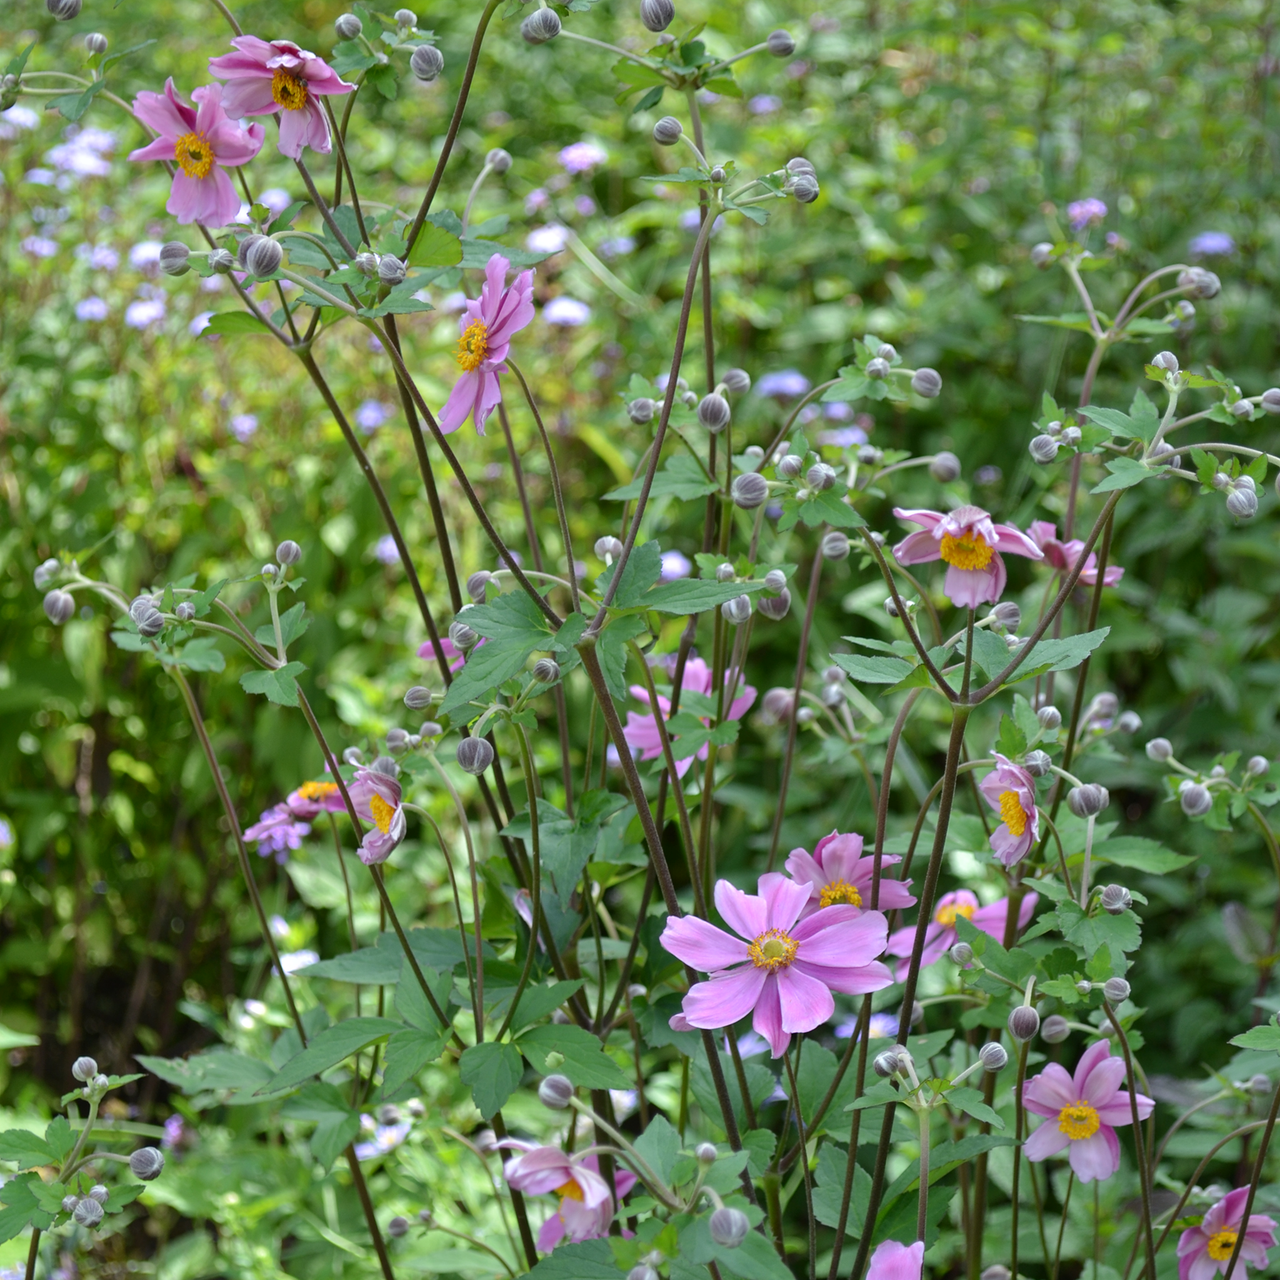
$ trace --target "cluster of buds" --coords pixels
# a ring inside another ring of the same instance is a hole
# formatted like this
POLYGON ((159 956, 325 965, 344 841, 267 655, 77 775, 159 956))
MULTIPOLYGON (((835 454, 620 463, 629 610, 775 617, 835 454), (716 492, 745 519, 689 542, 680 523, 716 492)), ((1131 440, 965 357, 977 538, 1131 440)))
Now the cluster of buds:
POLYGON ((1047 465, 1055 460, 1060 448, 1078 449, 1082 441, 1082 433, 1079 427, 1072 423, 1065 424, 1057 419, 1044 424, 1044 430, 1033 438, 1027 447, 1032 460, 1041 465, 1047 465))
POLYGON ((1214 791, 1245 793, 1258 784, 1270 771, 1270 761, 1262 755, 1251 756, 1244 762, 1240 783, 1233 781, 1224 765, 1214 765, 1206 775, 1200 774, 1180 763, 1174 756, 1172 744, 1167 738, 1157 737, 1147 742, 1145 750, 1149 759, 1183 775, 1177 785, 1177 795, 1181 809, 1186 816, 1196 818, 1205 816, 1214 808, 1214 791))

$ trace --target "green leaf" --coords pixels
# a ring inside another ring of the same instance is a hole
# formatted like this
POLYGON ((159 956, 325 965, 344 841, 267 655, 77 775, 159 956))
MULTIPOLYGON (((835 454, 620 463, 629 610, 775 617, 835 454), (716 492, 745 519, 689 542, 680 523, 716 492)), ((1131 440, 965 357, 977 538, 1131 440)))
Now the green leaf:
POLYGON ((329 59, 331 67, 340 77, 347 77, 353 74, 370 69, 378 64, 378 59, 375 55, 368 53, 360 42, 353 40, 337 42, 329 59))
POLYGON ((466 1049, 459 1061, 459 1074, 463 1082, 471 1088, 474 1102, 484 1119, 489 1120, 504 1104, 519 1085, 525 1068, 519 1050, 513 1045, 488 1041, 466 1049))
POLYGON ((208 1090, 256 1090, 268 1082, 274 1073, 269 1064, 240 1052, 217 1049, 182 1059, 170 1059, 137 1054, 134 1059, 146 1069, 167 1082, 175 1085, 188 1096, 208 1090))
POLYGON ((544 1017, 561 1007, 571 996, 585 985, 585 979, 558 981, 548 986, 530 985, 522 995, 511 1025, 513 1029, 519 1030, 544 1017))
POLYGON ((45 1139, 36 1133, 23 1129, 14 1129, 0 1132, 0 1160, 17 1162, 20 1169, 26 1169, 55 1163, 58 1158, 55 1151, 45 1139))
POLYGON ((843 500, 842 494, 835 489, 829 489, 813 496, 798 505, 798 516, 809 528, 815 528, 824 523, 840 529, 853 529, 865 527, 867 522, 843 500))
MULTIPOLYGON (((655 539, 635 545, 623 568, 622 576, 612 603, 615 608, 626 609, 643 605, 643 597, 652 585, 658 581, 661 573, 661 546, 655 539)), ((610 587, 620 564, 614 563, 602 574, 597 582, 597 591, 603 594, 610 587)))
POLYGON ((366 82, 372 85, 384 99, 391 101, 396 99, 398 95, 398 78, 394 67, 388 64, 382 64, 368 69, 366 73, 366 82))
POLYGON ((1067 313, 1061 316, 1049 316, 1022 314, 1015 315, 1015 319, 1023 322, 1092 333, 1092 326, 1087 313, 1067 313))
POLYGON ((982 1095, 978 1090, 965 1086, 961 1086, 948 1090, 944 1095, 947 1103, 954 1108, 958 1109, 969 1115, 998 1129, 1004 1128, 1004 1122, 999 1116, 983 1099, 982 1095))
MULTIPOLYGON (((838 1227, 845 1179, 847 1175, 847 1152, 828 1141, 820 1147, 815 1174, 813 1200, 815 1217, 825 1225, 834 1228, 838 1227)), ((845 1228, 847 1236, 855 1240, 860 1238, 870 1200, 872 1182, 870 1173, 859 1164, 855 1167, 853 1190, 845 1228)))
POLYGON ((1280 1020, 1274 1014, 1269 1023, 1257 1026, 1231 1039, 1230 1044, 1240 1048, 1280 1053, 1280 1020))
POLYGON ((603 1239, 562 1244, 527 1273, 527 1280, 621 1280, 623 1273, 615 1261, 609 1241, 603 1239))
POLYGON ((974 660, 989 679, 993 679, 1007 666, 1010 659, 1010 651, 1002 638, 987 629, 975 630, 973 637, 974 649, 974 660))
POLYGON ((665 1183, 669 1181, 681 1148, 679 1134, 659 1112, 653 1118, 643 1134, 634 1141, 635 1148, 665 1183))
POLYGON ((423 287, 425 280, 421 277, 415 277, 404 281, 390 289, 386 297, 372 307, 359 307, 359 315, 366 318, 380 318, 388 315, 413 313, 430 311, 434 309, 431 303, 415 296, 423 287))
POLYGON ((878 1107, 900 1101, 900 1096, 894 1086, 887 1081, 880 1081, 864 1091, 859 1097, 845 1106, 844 1111, 849 1112, 878 1107))
POLYGON ((1141 930, 1138 917, 1130 910, 1114 915, 1104 913, 1094 916, 1086 916, 1078 905, 1070 900, 1059 904, 1056 910, 1059 929, 1065 940, 1081 947, 1087 956, 1092 956, 1102 945, 1107 945, 1113 955, 1138 949, 1141 943, 1141 930))
POLYGON ((497 687, 524 669, 528 658, 537 649, 550 649, 553 635, 546 619, 526 592, 519 590, 504 594, 488 604, 476 606, 466 611, 465 622, 487 641, 471 651, 465 664, 452 683, 440 707, 441 714, 449 714, 473 701, 486 700, 497 687))
POLYGON ((57 1161, 63 1161, 75 1145, 76 1136, 65 1116, 58 1115, 51 1120, 45 1130, 45 1141, 53 1152, 57 1161))
POLYGON ((910 675, 914 668, 913 664, 899 658, 876 658, 855 654, 834 654, 831 660, 843 669, 856 683, 894 684, 910 675))
MULTIPOLYGON (((669 458, 664 467, 656 473, 650 491, 650 497, 671 496, 684 500, 692 500, 716 492, 720 486, 715 480, 709 478, 698 460, 686 454, 675 454, 669 458)), ((628 484, 615 489, 603 495, 605 501, 618 501, 637 500, 643 492, 643 475, 628 484)))
POLYGON ((402 957, 389 949, 375 946, 365 948, 305 967, 299 973, 309 978, 319 977, 360 984, 379 985, 392 984, 399 980, 402 957))
POLYGON ((353 1109, 334 1085, 316 1082, 283 1105, 281 1112, 283 1118, 306 1121, 316 1121, 317 1125, 310 1138, 310 1147, 318 1162, 327 1169, 360 1132, 360 1113, 353 1109))
POLYGON ((348 1019, 324 1030, 312 1038, 307 1048, 292 1057, 272 1079, 267 1088, 260 1088, 257 1093, 274 1092, 293 1087, 331 1068, 352 1054, 403 1029, 403 1023, 384 1018, 361 1017, 348 1019))
POLYGON ((1111 474, 1090 491, 1094 494, 1126 489, 1135 486, 1155 474, 1151 469, 1136 459, 1125 457, 1120 457, 1107 462, 1106 467, 1111 474))
POLYGON ((581 1027, 574 1025, 548 1025, 533 1027, 518 1038, 517 1046, 541 1074, 549 1074, 551 1070, 547 1063, 547 1054, 553 1051, 563 1055, 563 1064, 553 1069, 569 1078, 575 1085, 597 1089, 613 1088, 626 1089, 633 1083, 605 1051, 596 1037, 581 1027))
POLYGON ((53 1223, 53 1216, 41 1210, 32 1185, 40 1181, 34 1174, 9 1179, 0 1188, 0 1200, 6 1207, 0 1211, 0 1243, 15 1238, 31 1223, 45 1229, 53 1223))
POLYGON ((270 334, 270 328, 260 316, 242 310, 219 313, 213 316, 202 331, 202 336, 218 335, 263 334, 270 334))
POLYGON ((625 699, 627 692, 625 678, 625 672, 629 654, 628 642, 647 631, 647 627, 642 615, 634 615, 617 618, 608 624, 600 635, 597 645, 597 653, 609 692, 617 700, 625 699))
POLYGON ((390 1095, 403 1084, 415 1078, 423 1068, 440 1057, 449 1039, 449 1032, 445 1030, 432 1032, 411 1028, 394 1033, 387 1042, 382 1087, 385 1095, 390 1095))
POLYGON ((87 112, 97 94, 105 87, 105 80, 99 78, 83 90, 54 97, 50 99, 46 105, 46 110, 58 110, 68 121, 77 121, 87 112))
POLYGON ((274 670, 263 670, 246 672, 240 678, 240 683, 246 692, 263 694, 274 704, 294 707, 298 706, 296 675, 307 669, 305 664, 294 661, 274 670))
POLYGON ((1078 666, 1103 643, 1111 630, 1108 626, 1096 630, 1060 639, 1040 640, 1027 658, 1010 679, 1009 683, 1016 683, 1036 675, 1051 671, 1055 672, 1071 670, 1078 666))
POLYGON ((1000 720, 999 733, 996 744, 996 751, 1010 758, 1019 758, 1027 749, 1027 737, 1023 729, 1008 715, 1003 715, 1000 720))
POLYGON ((754 595, 764 589, 764 583, 742 582, 718 582, 692 578, 657 584, 642 599, 643 607, 672 615, 686 615, 704 612, 740 595, 754 595))
POLYGON ((462 259, 462 246, 460 237, 445 227, 434 223, 430 215, 414 244, 408 260, 408 265, 418 267, 449 267, 458 265, 462 259))
POLYGON ((198 672, 222 672, 225 668, 225 658, 217 646, 216 638, 209 636, 202 636, 191 640, 177 651, 175 657, 177 664, 198 672))
POLYGON ((1094 845, 1092 852, 1093 860, 1130 868, 1154 875, 1165 875, 1189 865, 1196 858, 1172 852, 1154 840, 1133 836, 1125 836, 1111 839, 1094 845))

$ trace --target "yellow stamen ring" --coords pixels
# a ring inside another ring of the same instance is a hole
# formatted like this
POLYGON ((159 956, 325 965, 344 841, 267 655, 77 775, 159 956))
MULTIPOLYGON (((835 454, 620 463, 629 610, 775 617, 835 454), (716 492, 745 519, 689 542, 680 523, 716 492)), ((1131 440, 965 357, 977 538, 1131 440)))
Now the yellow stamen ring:
POLYGON ((789 967, 795 958, 799 944, 780 929, 769 929, 757 937, 748 947, 749 956, 755 966, 767 969, 771 974, 782 968, 789 967))
POLYGON ((370 812, 379 830, 384 834, 389 834, 395 814, 395 808, 376 793, 370 797, 370 812))
POLYGON ((967 903, 953 903, 940 906, 935 913, 935 922, 945 927, 954 927, 957 917, 971 919, 977 907, 967 903))
POLYGON ((477 319, 470 323, 460 337, 455 359, 464 371, 471 372, 481 365, 487 356, 489 348, 487 326, 483 320, 477 319))
POLYGON ((214 155, 203 133, 190 132, 179 137, 175 144, 175 159, 186 176, 197 179, 203 179, 208 175, 214 164, 214 155))
POLYGON ((999 810, 1001 818, 1013 836, 1021 837, 1026 830, 1028 818, 1017 793, 1011 790, 1006 790, 999 795, 999 810))
POLYGON ((1062 1108, 1059 1118, 1059 1130, 1073 1141, 1090 1138, 1098 1132, 1100 1125, 1100 1120, 1096 1110, 1089 1102, 1081 1101, 1062 1108))
POLYGON ((862 897, 856 886, 842 880, 837 880, 829 883, 822 889, 820 897, 820 907, 825 908, 834 904, 848 904, 859 908, 862 904, 862 897))
POLYGON ((940 555, 942 560, 948 564, 963 570, 982 570, 988 566, 994 553, 994 548, 987 544, 981 534, 971 531, 962 534, 958 537, 946 533, 941 540, 940 555))
POLYGON ((308 92, 305 81, 283 69, 277 69, 272 76, 272 97, 274 102, 285 110, 294 111, 305 108, 308 101, 308 92))

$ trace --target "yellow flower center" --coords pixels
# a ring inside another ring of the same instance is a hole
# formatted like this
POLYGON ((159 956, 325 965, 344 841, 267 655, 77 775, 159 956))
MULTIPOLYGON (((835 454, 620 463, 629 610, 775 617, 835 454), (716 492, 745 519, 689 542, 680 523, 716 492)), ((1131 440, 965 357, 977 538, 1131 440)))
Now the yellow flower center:
POLYGON ((755 966, 765 968, 772 973, 781 968, 789 967, 795 958, 799 944, 780 929, 769 929, 757 937, 748 947, 749 956, 755 966))
POLYGON ((1011 790, 1006 790, 999 795, 999 810, 1002 820, 1014 837, 1020 837, 1024 834, 1027 824, 1027 817, 1017 793, 1011 790))
POLYGON ((175 159, 185 174, 189 177, 201 179, 207 176, 214 164, 214 156, 204 134, 190 132, 179 137, 175 144, 175 159))
POLYGON ((1215 1261, 1225 1261, 1229 1259, 1233 1251, 1238 1235, 1236 1230, 1227 1228, 1219 1231, 1210 1236, 1207 1247, 1208 1256, 1215 1261))
POLYGON ((308 92, 305 81, 283 69, 277 69, 272 76, 272 97, 275 103, 286 110, 295 111, 306 107, 308 99, 308 92))
POLYGON ((318 781, 308 781, 301 784, 297 790, 299 796, 304 799, 316 801, 322 801, 338 791, 337 783, 318 781))
POLYGON ((570 1178, 555 1191, 560 1196, 562 1204, 565 1200, 583 1201, 583 1192, 576 1180, 570 1178))
POLYGON ((370 798, 370 811, 377 826, 383 834, 389 834, 391 826, 395 813, 395 808, 376 793, 370 798))
POLYGON ((954 927, 957 917, 962 917, 966 919, 971 919, 977 909, 972 905, 965 903, 953 903, 940 906, 935 913, 935 922, 946 927, 954 927))
POLYGON ((821 890, 820 901, 820 907, 824 908, 834 904, 846 903, 859 908, 862 904, 862 898, 858 889, 853 885, 841 880, 831 882, 821 890))
POLYGON ((487 326, 483 320, 477 319, 471 322, 460 337, 455 358, 464 371, 472 372, 486 359, 489 347, 487 326))
POLYGON ((968 532, 957 537, 946 533, 941 540, 940 554, 943 561, 962 570, 979 570, 987 568, 995 549, 988 545, 982 535, 975 532, 968 532))
POLYGON ((1059 1129, 1072 1141, 1086 1139, 1096 1134, 1100 1126, 1099 1116, 1095 1108, 1087 1102, 1081 1101, 1061 1109, 1059 1120, 1059 1129))

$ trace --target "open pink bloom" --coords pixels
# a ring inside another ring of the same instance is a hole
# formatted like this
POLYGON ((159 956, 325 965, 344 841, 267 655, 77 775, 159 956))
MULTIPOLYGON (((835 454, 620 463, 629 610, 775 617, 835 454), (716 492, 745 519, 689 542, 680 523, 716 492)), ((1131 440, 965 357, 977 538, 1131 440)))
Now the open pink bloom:
POLYGON ((355 87, 343 81, 323 59, 287 40, 268 42, 250 34, 233 38, 231 44, 238 52, 209 59, 210 73, 226 81, 224 100, 226 112, 235 117, 280 113, 279 150, 286 156, 298 161, 305 146, 325 155, 331 150, 330 132, 325 113, 316 96, 350 93, 355 87))
MULTIPOLYGON (((1073 1078, 1060 1064, 1052 1063, 1023 1086, 1023 1101, 1026 1109, 1053 1122, 1042 1124, 1026 1141, 1023 1152, 1029 1161, 1041 1161, 1069 1147, 1069 1165, 1082 1182, 1107 1179, 1119 1168, 1120 1152, 1115 1127, 1133 1122, 1129 1093, 1119 1088, 1126 1075, 1124 1059, 1112 1056, 1109 1043, 1101 1040, 1088 1048, 1078 1063, 1073 1078)), ((1154 1101, 1142 1095, 1136 1095, 1138 1119, 1145 1120, 1154 1109, 1154 1101)))
MULTIPOLYGON (((833 832, 817 842, 813 855, 799 848, 792 851, 786 862, 787 870, 796 881, 810 886, 811 896, 802 913, 801 919, 836 904, 847 904, 857 908, 869 908, 875 859, 871 856, 862 857, 864 840, 859 834, 833 832)), ((877 909, 884 911, 912 906, 916 900, 909 892, 910 881, 903 882, 883 875, 883 868, 901 861, 897 855, 881 855, 882 868, 877 909)))
MULTIPOLYGON (((1048 521, 1034 521, 1028 526, 1027 534, 1041 549, 1047 562, 1059 571, 1070 572, 1078 562, 1084 547, 1084 540, 1074 539, 1064 543, 1058 540, 1056 525, 1048 521)), ((1092 551, 1086 560, 1078 581, 1091 587, 1097 583, 1097 555, 1092 551)), ((1104 572, 1104 586, 1113 586, 1121 580, 1125 572, 1124 568, 1110 564, 1104 572)))
MULTIPOLYGON (((641 760, 660 758, 663 753, 656 717, 629 711, 623 737, 641 760)), ((726 720, 739 720, 753 705, 757 692, 754 687, 740 683, 740 672, 729 672, 725 676, 726 699, 726 720)), ((713 673, 704 660, 693 657, 686 662, 682 690, 710 697, 712 693, 713 673)), ((705 760, 708 754, 708 744, 704 743, 696 754, 680 759, 675 751, 677 776, 683 778, 695 759, 705 760)), ((659 693, 658 703, 664 722, 671 717, 671 700, 659 693)), ((644 686, 634 685, 630 687, 631 694, 649 706, 649 693, 644 686)), ((673 749, 680 735, 672 735, 673 749)), ((703 717, 702 723, 709 726, 710 720, 703 717)))
POLYGON ((399 783, 394 779, 373 769, 362 768, 357 770, 348 790, 358 815, 373 826, 365 834, 357 852, 362 862, 368 865, 383 862, 406 835, 406 821, 402 807, 402 792, 399 783))
MULTIPOLYGON (((939 900, 933 915, 933 920, 926 928, 921 965, 925 967, 937 961, 959 940, 955 922, 960 917, 968 919, 975 927, 1003 944, 1009 904, 1007 896, 988 906, 981 906, 975 894, 963 889, 944 894, 939 900)), ((889 937, 886 949, 888 954, 903 958, 896 967, 896 979, 902 981, 908 970, 917 926, 913 924, 897 930, 889 937)), ((1025 929, 1032 917, 1039 896, 1030 892, 1023 898, 1019 912, 1018 931, 1025 929)))
POLYGON ((870 1258, 866 1280, 921 1280, 925 1246, 923 1241, 918 1241, 908 1246, 894 1240, 886 1240, 880 1244, 870 1258))
MULTIPOLYGON (((1211 1280, 1220 1271, 1224 1272, 1241 1231, 1249 1187, 1242 1187, 1231 1192, 1208 1210, 1200 1224, 1183 1231, 1178 1244, 1179 1280, 1211 1280)), ((1264 1269, 1268 1264, 1267 1250, 1275 1245, 1276 1222, 1266 1214, 1251 1214, 1244 1228, 1245 1241, 1241 1244, 1236 1273, 1242 1280, 1247 1272, 1245 1262, 1264 1269)))
POLYGON ((876 960, 884 950, 887 925, 884 915, 840 903, 801 919, 811 888, 772 872, 759 879, 759 896, 745 893, 724 880, 717 881, 714 897, 718 912, 738 937, 694 916, 668 919, 661 940, 665 950, 712 977, 691 987, 683 1002, 685 1021, 692 1028, 715 1029, 729 1027, 752 1012, 754 1030, 769 1041, 774 1059, 783 1055, 793 1033, 805 1033, 828 1021, 834 1012, 833 992, 864 994, 882 989, 893 982, 887 967, 876 960))
POLYGON ((285 804, 291 813, 298 818, 309 821, 323 812, 339 813, 345 811, 345 806, 337 784, 333 782, 319 781, 308 781, 303 783, 286 798, 285 804))
MULTIPOLYGON (((504 1175, 509 1185, 516 1190, 533 1195, 556 1193, 560 1198, 560 1209, 542 1225, 537 1241, 539 1250, 549 1253, 566 1234, 573 1243, 607 1236, 616 1209, 608 1185, 599 1172, 597 1156, 570 1156, 555 1147, 508 1139, 497 1144, 523 1152, 504 1163, 504 1175)), ((614 1179, 619 1197, 625 1197, 636 1184, 636 1176, 626 1168, 616 1167, 614 1179)))
MULTIPOLYGON (((466 659, 466 654, 456 646, 447 635, 442 635, 440 639, 443 653, 451 671, 456 673, 464 666, 466 659)), ((417 652, 419 657, 427 659, 431 664, 436 662, 435 646, 429 638, 421 644, 417 652)), ((486 638, 481 638, 474 648, 478 648, 486 644, 486 638)))
POLYGON ((257 123, 244 130, 230 118, 224 108, 222 85, 208 85, 193 90, 194 109, 180 100, 169 77, 162 95, 144 90, 134 98, 133 115, 160 134, 153 142, 130 153, 131 161, 164 160, 176 165, 166 210, 182 224, 198 222, 211 227, 221 227, 236 220, 242 202, 224 168, 242 165, 255 157, 263 144, 264 130, 257 123))
POLYGON ((460 337, 455 358, 463 371, 439 416, 439 426, 444 433, 452 433, 472 415, 478 434, 483 435, 486 419, 500 399, 499 375, 506 372, 505 360, 512 337, 534 319, 532 270, 521 272, 511 287, 504 287, 511 262, 500 254, 493 254, 486 265, 486 280, 478 300, 469 300, 459 319, 460 337))
POLYGON ((1038 838, 1038 811, 1036 805, 1034 779, 1029 772, 998 753, 994 753, 998 766, 979 784, 979 789, 991 807, 999 813, 1002 821, 990 838, 990 845, 999 862, 1007 868, 1019 862, 1030 850, 1038 838))
POLYGON ((1043 553, 1029 537, 1011 525, 995 525, 986 511, 974 505, 964 505, 947 514, 925 510, 894 508, 894 515, 905 521, 922 525, 922 531, 911 534, 892 549, 898 564, 906 565, 942 559, 948 566, 943 589, 954 605, 972 607, 984 602, 996 603, 1001 598, 1007 581, 1007 575, 1001 552, 1017 554, 1033 559, 1043 559, 1043 553))

